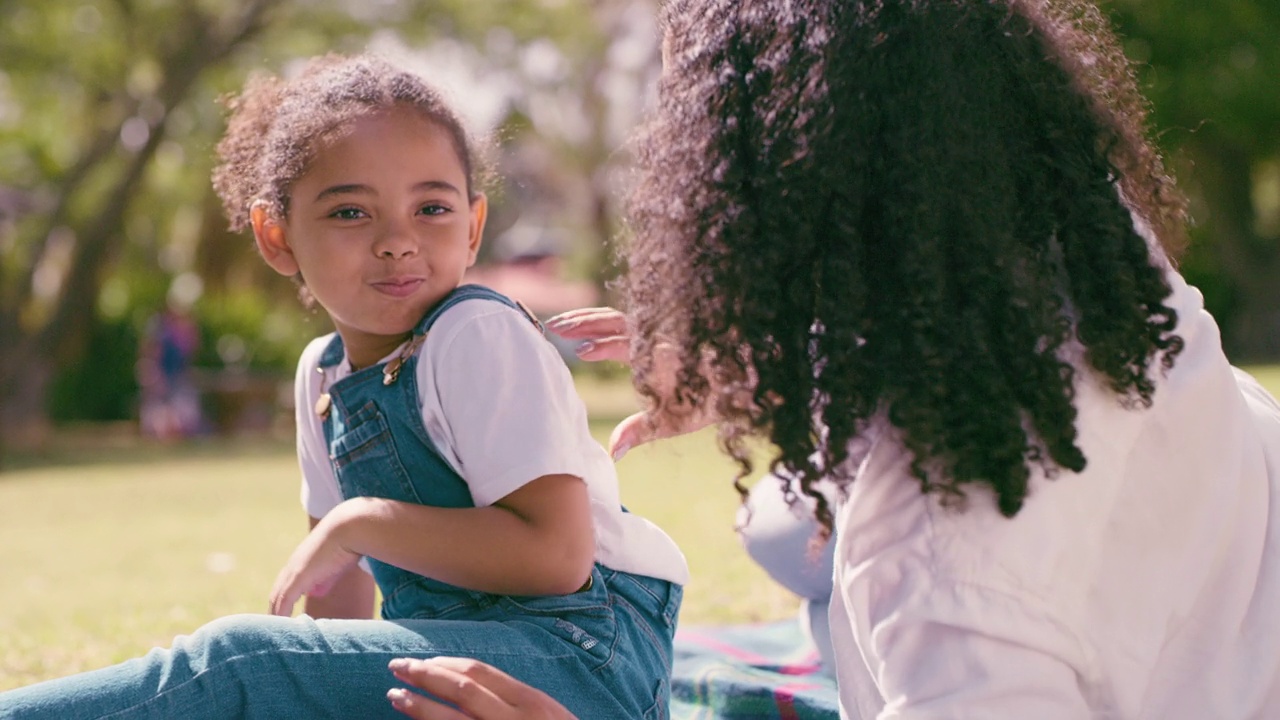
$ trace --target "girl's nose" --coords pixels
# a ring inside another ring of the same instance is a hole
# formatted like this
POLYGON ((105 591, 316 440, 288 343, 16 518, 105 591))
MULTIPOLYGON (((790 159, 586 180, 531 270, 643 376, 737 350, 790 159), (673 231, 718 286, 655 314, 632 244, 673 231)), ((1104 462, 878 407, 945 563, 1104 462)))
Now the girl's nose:
POLYGON ((415 255, 418 249, 418 242, 410 228, 403 223, 390 222, 374 243, 374 253, 380 258, 398 259, 415 255))
POLYGON ((403 243, 398 243, 394 245, 386 244, 377 251, 378 257, 395 259, 412 256, 416 254, 416 247, 403 243))

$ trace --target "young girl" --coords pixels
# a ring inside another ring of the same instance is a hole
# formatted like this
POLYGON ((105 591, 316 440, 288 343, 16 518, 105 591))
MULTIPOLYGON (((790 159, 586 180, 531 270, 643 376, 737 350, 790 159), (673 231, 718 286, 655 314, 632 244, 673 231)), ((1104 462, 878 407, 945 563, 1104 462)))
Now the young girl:
MULTIPOLYGON (((717 418, 723 441, 742 458, 745 438, 764 435, 776 446, 776 466, 808 488, 824 478, 844 488, 833 509, 815 495, 816 515, 836 535, 830 628, 845 718, 1092 718, 1185 720, 1280 718, 1280 404, 1224 356, 1216 323, 1171 261, 1181 242, 1183 206, 1144 133, 1144 108, 1128 67, 1098 10, 1083 0, 673 0, 663 5, 668 63, 659 88, 659 107, 638 148, 641 167, 632 207, 635 242, 626 250, 630 356, 638 387, 653 401, 650 415, 615 431, 617 449, 717 418), (677 359, 675 377, 663 370, 664 346, 677 359)), ((431 688, 460 668, 413 663, 416 682, 431 688)), ((510 683, 472 664, 460 672, 515 698, 510 683)))
POLYGON ((456 116, 423 80, 371 57, 313 59, 295 79, 256 78, 234 102, 214 181, 234 228, 251 227, 264 261, 299 284, 329 314, 338 332, 310 343, 300 360, 296 384, 299 458, 311 531, 282 569, 269 598, 272 614, 287 616, 303 595, 309 617, 238 616, 220 620, 140 660, 0 696, 0 715, 7 717, 321 717, 366 718, 396 715, 386 699, 390 660, 401 656, 474 655, 546 690, 566 706, 596 717, 664 717, 667 708, 672 636, 687 571, 682 554, 658 527, 622 510, 611 459, 589 434, 584 410, 559 354, 515 303, 485 288, 459 285, 478 250, 485 219, 485 197, 474 187, 472 145, 456 116), (364 557, 383 596, 381 621, 370 620, 374 586, 357 565, 364 557))

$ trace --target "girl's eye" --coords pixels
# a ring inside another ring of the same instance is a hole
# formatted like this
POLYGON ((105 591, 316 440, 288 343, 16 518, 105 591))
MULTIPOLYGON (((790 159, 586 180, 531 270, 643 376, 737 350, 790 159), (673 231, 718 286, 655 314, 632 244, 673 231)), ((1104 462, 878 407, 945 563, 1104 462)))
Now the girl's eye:
POLYGON ((423 206, 420 210, 421 213, 426 215, 433 216, 441 215, 450 212, 450 208, 444 205, 431 203, 423 206))
POLYGON ((358 208, 350 207, 344 207, 336 210, 331 213, 330 217, 342 220, 352 220, 359 219, 365 216, 364 212, 358 208))

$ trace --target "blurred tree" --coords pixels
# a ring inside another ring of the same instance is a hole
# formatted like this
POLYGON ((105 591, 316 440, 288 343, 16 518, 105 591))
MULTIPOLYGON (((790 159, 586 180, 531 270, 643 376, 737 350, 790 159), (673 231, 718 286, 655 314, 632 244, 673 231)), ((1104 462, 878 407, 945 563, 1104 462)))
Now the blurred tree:
POLYGON ((57 364, 82 351, 90 335, 105 269, 118 257, 128 233, 129 213, 177 110, 206 73, 263 30, 277 0, 229 0, 214 8, 195 3, 154 3, 143 0, 85 3, 54 0, 38 5, 1 5, 0 66, 5 69, 1 101, 6 121, 0 126, 5 184, 35 189, 42 208, 20 220, 6 239, 0 276, 0 433, 7 439, 17 432, 39 432, 43 427, 45 393, 57 364))
POLYGON ((1172 155, 1179 178, 1192 200, 1193 244, 1184 266, 1189 277, 1204 290, 1209 307, 1222 324, 1227 352, 1237 363, 1280 360, 1280 39, 1280 2, 1270 0, 1113 0, 1109 7, 1126 42, 1126 52, 1139 64, 1140 80, 1153 106, 1153 124, 1161 130, 1160 141, 1172 155))
POLYGON ((659 35, 655 19, 655 4, 650 0, 596 0, 588 5, 591 32, 582 32, 556 44, 531 45, 525 49, 523 91, 515 103, 515 121, 529 124, 526 143, 512 143, 507 171, 534 192, 551 190, 554 200, 543 204, 560 209, 562 219, 551 223, 576 253, 581 274, 595 281, 603 292, 609 279, 618 271, 608 250, 621 232, 622 201, 631 163, 626 143, 648 106, 661 66, 659 35))
MULTIPOLYGON (((406 0, 48 0, 38 4, 0 1, 0 316, 0 442, 44 432, 50 383, 62 367, 81 377, 102 374, 102 382, 61 382, 58 403, 76 403, 76 392, 133 384, 114 364, 94 364, 91 352, 117 352, 94 327, 120 327, 122 319, 136 331, 162 302, 172 278, 197 274, 206 294, 196 314, 225 334, 207 346, 266 349, 251 356, 290 365, 301 341, 328 328, 323 318, 313 323, 295 303, 272 300, 293 292, 258 261, 247 237, 230 235, 209 189, 210 154, 224 121, 218 97, 237 89, 252 68, 286 73, 295 59, 329 51, 374 50, 402 56, 435 77, 465 64, 470 80, 453 89, 462 106, 480 104, 481 123, 508 146, 544 146, 549 161, 528 175, 527 186, 557 185, 563 190, 537 199, 529 214, 554 217, 584 247, 598 246, 613 233, 612 188, 599 168, 614 161, 613 149, 637 117, 644 75, 656 67, 653 38, 628 33, 624 7, 648 8, 642 0, 441 0, 425 3, 406 0), (554 213, 545 204, 557 203, 568 212, 554 213)), ((85 407, 118 407, 85 398, 85 407)))
MULTIPOLYGON (((439 80, 452 75, 455 98, 479 129, 494 131, 497 169, 509 182, 496 187, 491 236, 499 246, 504 232, 519 223, 541 230, 576 262, 578 274, 604 282, 613 270, 605 249, 620 231, 620 199, 629 163, 625 142, 648 101, 660 65, 652 0, 64 0, 0 2, 0 441, 42 427, 51 380, 61 368, 76 368, 77 380, 59 383, 58 402, 118 410, 120 393, 133 382, 122 362, 97 363, 85 353, 118 353, 120 345, 104 340, 103 328, 139 330, 176 277, 199 276, 206 296, 196 310, 211 334, 208 362, 251 362, 287 369, 304 339, 326 329, 327 323, 287 300, 293 290, 264 268, 247 237, 230 235, 208 185, 211 151, 223 124, 218 97, 238 88, 251 68, 288 72, 294 59, 328 51, 372 50, 398 56, 439 80), (111 402, 81 396, 115 383, 111 402)), ((1280 358, 1280 242, 1280 94, 1274 89, 1280 66, 1280 3, 1263 0, 1107 0, 1154 105, 1154 121, 1193 198, 1197 238, 1185 267, 1221 320, 1233 360, 1280 358)))

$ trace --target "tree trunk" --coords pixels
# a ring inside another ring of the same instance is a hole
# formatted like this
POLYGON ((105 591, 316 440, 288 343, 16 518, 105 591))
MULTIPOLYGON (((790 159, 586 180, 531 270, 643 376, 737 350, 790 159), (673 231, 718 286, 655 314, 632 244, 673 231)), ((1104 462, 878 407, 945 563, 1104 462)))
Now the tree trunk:
MULTIPOLYGON (((154 98, 165 111, 153 127, 144 146, 121 161, 114 139, 119 136, 119 128, 99 136, 64 179, 45 233, 65 223, 77 233, 72 261, 49 319, 34 327, 25 327, 21 318, 30 302, 30 277, 23 277, 18 292, 4 298, 5 307, 0 308, 0 446, 43 444, 50 432, 45 397, 56 366, 81 359, 104 273, 124 242, 124 229, 130 202, 163 138, 170 111, 181 104, 206 71, 263 29, 265 15, 281 0, 248 0, 234 17, 224 23, 189 7, 160 66, 170 69, 154 98), (82 180, 114 162, 123 162, 114 185, 95 199, 81 196, 82 180), (78 220, 72 220, 66 208, 83 204, 90 208, 76 213, 78 220), (101 137, 113 139, 104 146, 101 137)), ((30 244, 35 251, 28 270, 35 271, 46 239, 43 235, 30 244)))

